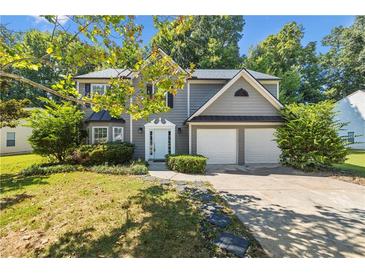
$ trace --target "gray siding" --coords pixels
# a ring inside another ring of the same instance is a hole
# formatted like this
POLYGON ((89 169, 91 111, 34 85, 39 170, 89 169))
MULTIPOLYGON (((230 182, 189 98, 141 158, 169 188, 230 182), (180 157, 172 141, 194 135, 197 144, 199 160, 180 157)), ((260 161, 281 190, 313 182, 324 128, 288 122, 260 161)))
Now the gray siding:
POLYGON ((218 92, 223 86, 223 84, 190 84, 190 114, 194 113, 196 111, 206 102, 218 92))
POLYGON ((265 98, 244 79, 240 78, 214 102, 204 111, 203 111, 201 115, 269 115, 278 115, 278 112, 269 101, 265 98), (243 88, 247 90, 250 95, 247 97, 235 97, 234 94, 239 88, 243 88))
POLYGON ((251 125, 244 126, 230 125, 224 126, 226 125, 199 125, 201 126, 196 125, 192 125, 192 154, 196 154, 197 150, 197 129, 237 129, 238 131, 238 144, 237 149, 238 149, 237 153, 238 157, 238 164, 242 165, 243 164, 245 163, 244 146, 244 142, 245 128, 276 128, 279 126, 258 126, 254 125, 250 126, 251 125))
POLYGON ((277 98, 277 84, 261 84, 276 98, 277 98))

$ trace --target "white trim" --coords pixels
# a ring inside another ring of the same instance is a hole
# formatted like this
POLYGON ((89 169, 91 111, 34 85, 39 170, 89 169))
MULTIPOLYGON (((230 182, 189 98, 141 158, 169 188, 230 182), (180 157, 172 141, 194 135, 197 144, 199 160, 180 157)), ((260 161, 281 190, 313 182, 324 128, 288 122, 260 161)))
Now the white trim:
POLYGON ((190 82, 191 81, 187 80, 187 117, 191 116, 190 115, 190 82))
POLYGON ((284 123, 282 122, 188 122, 189 126, 192 125, 225 125, 229 126, 234 125, 281 125, 284 123))
MULTIPOLYGON (((133 143, 133 119, 132 114, 129 115, 130 121, 130 143, 133 143)), ((132 104, 132 98, 130 98, 130 104, 132 104)))
POLYGON ((118 126, 113 126, 112 129, 112 140, 115 141, 116 141, 115 138, 114 133, 114 129, 118 128, 119 130, 119 128, 122 129, 122 135, 121 133, 122 137, 122 140, 120 141, 124 142, 124 127, 118 126))
POLYGON ((278 80, 277 85, 277 98, 279 101, 279 91, 280 85, 279 87, 280 82, 278 80))
POLYGON ((218 92, 201 107, 187 120, 190 120, 199 115, 205 110, 216 100, 227 90, 239 79, 242 77, 258 91, 265 98, 277 109, 279 110, 284 106, 279 102, 278 102, 276 98, 270 93, 254 78, 244 69, 243 69, 233 78, 218 92))
POLYGON ((195 80, 193 79, 188 80, 193 84, 223 84, 228 83, 226 82, 230 79, 224 80, 219 80, 209 79, 203 80, 205 79, 199 79, 195 80))
POLYGON ((192 154, 192 126, 190 122, 189 125, 189 154, 192 154))
POLYGON ((93 127, 92 128, 92 144, 95 144, 94 132, 96 128, 106 128, 107 130, 107 135, 106 139, 107 137, 107 143, 109 140, 109 127, 105 126, 95 126, 93 127))
POLYGON ((149 159, 153 159, 153 156, 150 156, 149 149, 150 144, 149 143, 150 131, 152 131, 155 129, 163 129, 170 130, 171 132, 171 154, 175 154, 175 145, 176 147, 175 138, 176 138, 175 129, 176 125, 164 118, 165 122, 166 123, 163 123, 161 118, 157 118, 144 125, 145 131, 145 160, 148 161, 149 159))
POLYGON ((76 81, 76 88, 78 92, 80 92, 79 83, 80 82, 76 81))
POLYGON ((280 81, 278 80, 267 80, 263 79, 263 80, 258 79, 256 80, 262 84, 278 84, 276 83, 280 81))

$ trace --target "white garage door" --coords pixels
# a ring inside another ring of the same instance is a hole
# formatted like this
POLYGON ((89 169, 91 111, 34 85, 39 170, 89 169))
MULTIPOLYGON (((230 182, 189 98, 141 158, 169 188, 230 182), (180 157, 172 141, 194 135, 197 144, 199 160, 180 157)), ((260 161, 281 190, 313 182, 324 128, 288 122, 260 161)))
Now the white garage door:
POLYGON ((279 163, 280 150, 277 146, 276 142, 274 140, 274 135, 275 129, 266 129, 245 129, 245 163, 279 163))
POLYGON ((237 134, 236 129, 197 129, 197 154, 201 154, 208 158, 207 163, 212 164, 237 164, 237 134))

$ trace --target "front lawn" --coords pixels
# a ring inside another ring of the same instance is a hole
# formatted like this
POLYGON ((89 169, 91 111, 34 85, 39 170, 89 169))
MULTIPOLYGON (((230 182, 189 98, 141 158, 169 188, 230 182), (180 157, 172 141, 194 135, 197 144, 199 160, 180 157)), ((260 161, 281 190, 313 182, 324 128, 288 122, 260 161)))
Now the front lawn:
POLYGON ((345 163, 335 165, 335 168, 341 171, 352 174, 358 176, 365 177, 365 150, 351 150, 347 157, 347 159, 345 163))
MULTIPOLYGON (((100 174, 92 172, 79 172, 61 173, 44 176, 21 176, 16 174, 22 169, 36 162, 41 162, 45 159, 32 155, 23 155, 19 156, 1 157, 1 190, 0 251, 1 257, 205 257, 226 256, 211 244, 201 233, 201 217, 195 205, 186 197, 177 193, 173 188, 142 179, 144 177, 100 174)), ((233 229, 240 234, 243 229, 241 223, 235 221, 233 229)), ((257 256, 264 256, 262 252, 258 250, 257 256)))

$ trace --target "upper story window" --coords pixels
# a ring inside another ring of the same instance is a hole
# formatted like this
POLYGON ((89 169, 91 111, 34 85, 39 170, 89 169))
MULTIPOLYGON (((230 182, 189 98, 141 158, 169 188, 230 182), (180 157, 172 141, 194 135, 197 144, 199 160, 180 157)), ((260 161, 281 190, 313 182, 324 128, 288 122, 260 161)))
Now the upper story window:
POLYGON ((93 93, 104 94, 105 92, 109 87, 109 85, 105 84, 91 84, 91 93, 93 93))
POLYGON ((354 132, 348 132, 348 136, 347 137, 348 143, 353 144, 354 144, 355 138, 354 132))
POLYGON ((235 93, 234 96, 241 97, 248 97, 249 95, 247 91, 248 90, 246 90, 242 88, 238 89, 235 93))
POLYGON ((14 147, 15 145, 15 132, 7 132, 6 145, 8 147, 14 147))

